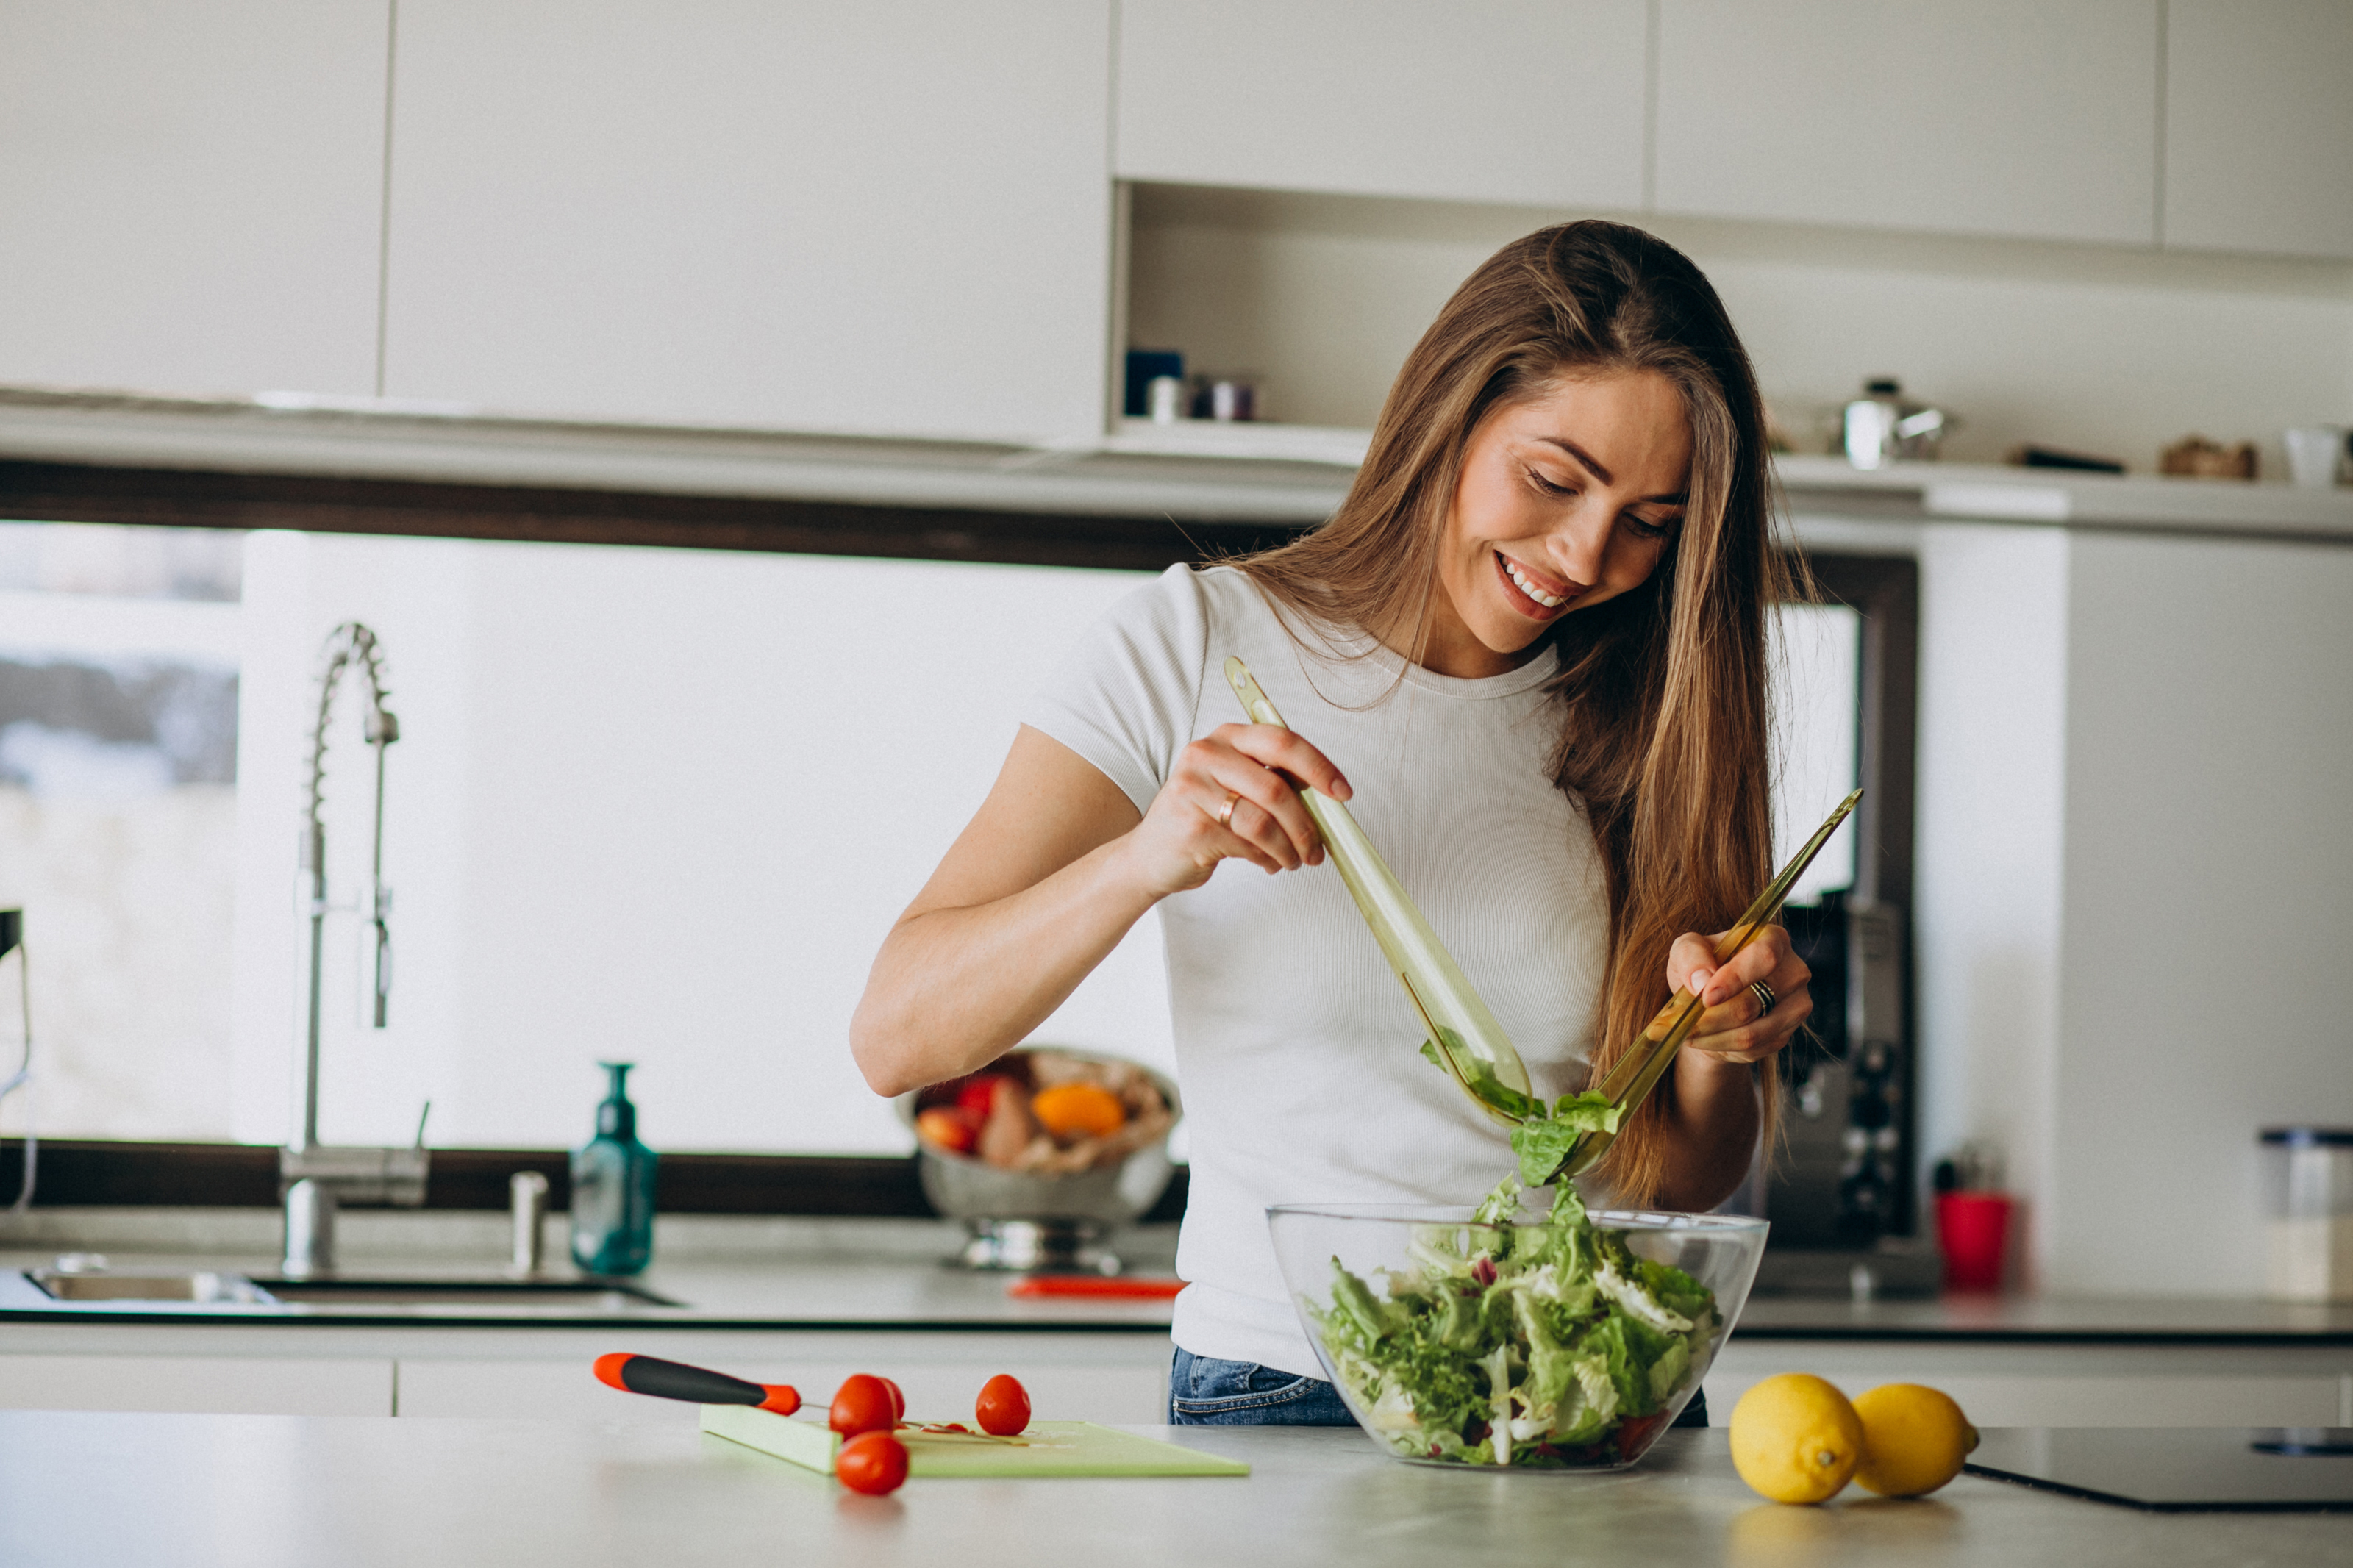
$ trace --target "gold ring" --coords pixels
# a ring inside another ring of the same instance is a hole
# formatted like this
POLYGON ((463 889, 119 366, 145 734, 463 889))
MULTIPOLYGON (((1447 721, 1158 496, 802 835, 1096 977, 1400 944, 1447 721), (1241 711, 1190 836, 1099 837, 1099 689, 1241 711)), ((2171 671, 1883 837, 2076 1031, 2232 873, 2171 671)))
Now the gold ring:
POLYGON ((1756 997, 1760 1006, 1759 1016, 1768 1014, 1776 1005, 1777 997, 1771 987, 1763 981, 1752 982, 1748 988, 1756 997))
POLYGON ((1231 816, 1240 799, 1240 795, 1229 793, 1224 805, 1215 817, 1219 826, 1229 829, 1231 816))

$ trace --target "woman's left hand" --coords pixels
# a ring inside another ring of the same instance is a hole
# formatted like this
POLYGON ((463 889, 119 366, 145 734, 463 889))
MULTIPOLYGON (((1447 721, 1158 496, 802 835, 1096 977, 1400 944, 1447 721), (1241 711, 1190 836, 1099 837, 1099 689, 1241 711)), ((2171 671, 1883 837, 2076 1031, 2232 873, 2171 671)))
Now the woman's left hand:
POLYGON ((1726 1064, 1752 1064, 1767 1060, 1785 1047, 1813 1009, 1808 987, 1811 971, 1794 952, 1785 928, 1767 924, 1720 969, 1715 957, 1716 939, 1690 932, 1677 939, 1668 957, 1669 984, 1697 994, 1707 1008, 1683 1047, 1726 1064), (1761 981, 1776 999, 1768 1012, 1750 986, 1761 981))

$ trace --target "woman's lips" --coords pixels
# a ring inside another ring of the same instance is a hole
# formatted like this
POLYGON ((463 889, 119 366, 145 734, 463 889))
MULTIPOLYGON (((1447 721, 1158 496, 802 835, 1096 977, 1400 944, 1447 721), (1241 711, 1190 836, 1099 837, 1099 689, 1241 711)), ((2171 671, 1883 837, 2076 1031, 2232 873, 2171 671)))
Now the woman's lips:
POLYGON ((1569 608, 1583 589, 1535 572, 1498 552, 1493 552, 1494 568, 1515 608, 1534 620, 1545 621, 1555 618, 1569 608))

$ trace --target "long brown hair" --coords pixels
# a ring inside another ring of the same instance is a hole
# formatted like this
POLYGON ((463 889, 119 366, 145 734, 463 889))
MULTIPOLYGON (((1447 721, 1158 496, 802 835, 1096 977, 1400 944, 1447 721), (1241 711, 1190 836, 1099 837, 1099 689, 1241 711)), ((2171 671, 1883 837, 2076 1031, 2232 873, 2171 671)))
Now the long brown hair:
MULTIPOLYGON (((1237 563, 1273 595, 1323 620, 1386 632, 1410 626, 1415 656, 1427 637, 1441 542, 1471 437, 1484 417, 1571 376, 1651 371, 1677 387, 1691 426, 1693 461, 1684 515, 1642 586, 1555 623, 1560 669, 1550 687, 1562 720, 1552 771, 1556 784, 1581 803, 1606 869, 1610 935, 1592 1073, 1597 1082, 1667 998, 1664 961, 1677 934, 1728 927, 1770 875, 1766 607, 1801 590, 1774 540, 1774 503, 1763 406, 1748 359, 1717 296, 1694 264, 1665 242, 1631 226, 1595 220, 1550 226, 1505 247, 1463 282, 1409 356, 1387 399, 1349 495, 1328 524, 1288 546, 1237 563)), ((1622 1131, 1598 1173, 1619 1202, 1651 1203, 1669 1177, 1664 1139, 1675 1078, 1671 1074, 1622 1131)), ((1770 1148, 1778 1094, 1765 1094, 1765 1147, 1770 1148)))

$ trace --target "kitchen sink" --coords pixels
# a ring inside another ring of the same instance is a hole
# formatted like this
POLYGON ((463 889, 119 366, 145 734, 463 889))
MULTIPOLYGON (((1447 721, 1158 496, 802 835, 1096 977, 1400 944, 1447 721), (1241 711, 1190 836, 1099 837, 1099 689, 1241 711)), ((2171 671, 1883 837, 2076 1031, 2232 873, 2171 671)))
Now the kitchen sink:
POLYGON ((632 1307, 675 1307, 681 1304, 632 1283, 596 1279, 421 1278, 343 1276, 304 1279, 248 1276, 215 1271, 122 1273, 42 1268, 25 1271, 25 1278, 53 1300, 63 1301, 147 1301, 256 1305, 474 1307, 622 1310, 632 1307))
POLYGON ((49 1269, 26 1270, 26 1278, 52 1299, 71 1301, 114 1300, 157 1300, 209 1303, 267 1304, 272 1299, 242 1275, 207 1271, 160 1274, 70 1273, 49 1269))
POLYGON ((429 1279, 338 1277, 309 1279, 259 1279, 251 1282, 269 1299, 283 1302, 382 1305, 526 1306, 534 1304, 622 1307, 632 1305, 671 1307, 682 1305, 636 1285, 601 1279, 429 1279))

